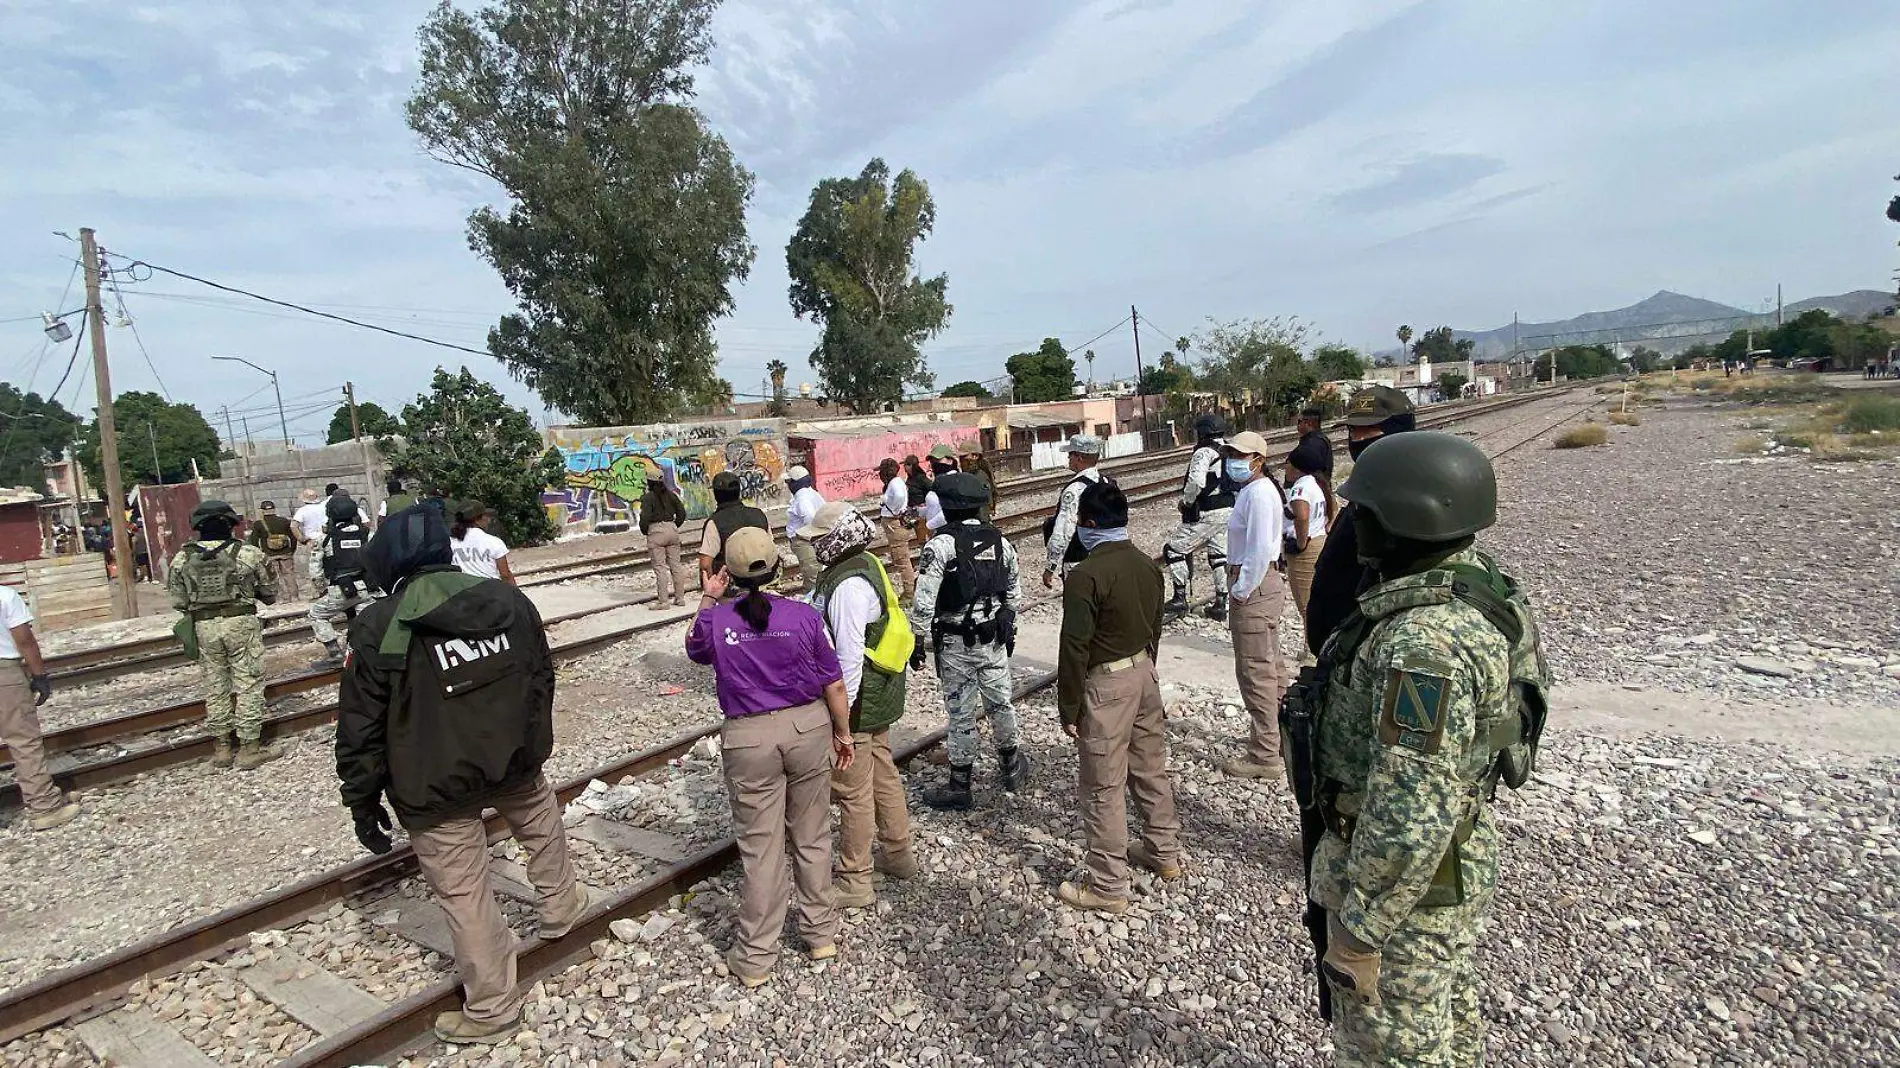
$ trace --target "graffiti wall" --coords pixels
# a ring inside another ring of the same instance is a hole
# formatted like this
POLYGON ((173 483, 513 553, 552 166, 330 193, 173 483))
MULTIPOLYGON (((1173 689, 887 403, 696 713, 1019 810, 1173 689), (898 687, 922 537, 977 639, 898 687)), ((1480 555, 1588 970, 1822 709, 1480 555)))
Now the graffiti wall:
POLYGON ((786 465, 782 420, 761 419, 607 428, 553 428, 544 433, 548 444, 560 451, 566 462, 565 484, 544 491, 543 502, 553 520, 570 530, 623 529, 637 522, 638 504, 649 479, 661 479, 683 498, 689 519, 706 517, 713 509, 711 479, 721 472, 732 471, 743 481, 745 499, 764 508, 784 501, 782 478, 786 465))
POLYGON ((877 477, 877 465, 887 457, 901 460, 908 455, 926 456, 932 447, 943 443, 959 451, 976 445, 979 433, 975 427, 941 424, 923 428, 907 428, 889 431, 872 428, 849 432, 835 431, 807 436, 793 434, 790 447, 802 454, 815 479, 815 488, 828 500, 849 500, 878 495, 883 490, 877 477))

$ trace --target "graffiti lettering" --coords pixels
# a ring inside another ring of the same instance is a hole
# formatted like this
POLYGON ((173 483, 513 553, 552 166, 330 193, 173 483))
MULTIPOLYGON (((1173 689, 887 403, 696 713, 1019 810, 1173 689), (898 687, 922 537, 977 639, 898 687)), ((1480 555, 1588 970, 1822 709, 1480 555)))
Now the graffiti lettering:
POLYGON ((627 525, 636 521, 639 501, 649 480, 659 478, 682 496, 689 518, 703 518, 713 510, 710 479, 726 469, 740 476, 745 498, 762 505, 782 498, 783 446, 777 439, 783 425, 776 420, 678 426, 672 425, 598 430, 560 429, 550 432, 550 443, 561 452, 567 465, 563 485, 545 490, 541 500, 549 515, 566 526, 627 525))

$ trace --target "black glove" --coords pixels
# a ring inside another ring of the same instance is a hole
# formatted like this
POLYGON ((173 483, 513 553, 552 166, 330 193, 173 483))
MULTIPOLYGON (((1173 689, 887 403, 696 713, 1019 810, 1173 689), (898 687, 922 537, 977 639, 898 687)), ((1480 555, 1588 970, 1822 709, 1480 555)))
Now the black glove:
POLYGON ((380 801, 368 801, 351 808, 355 834, 360 843, 371 852, 379 855, 389 853, 393 848, 393 843, 387 831, 392 827, 391 819, 380 801))
POLYGON ((43 705, 52 695, 53 689, 49 674, 43 673, 30 677, 30 688, 35 696, 35 706, 43 705))
POLYGON ((1180 513, 1184 522, 1191 523, 1197 523, 1201 518, 1201 511, 1197 506, 1184 504, 1179 507, 1180 513))
POLYGON ((914 649, 909 661, 909 665, 912 670, 922 670, 925 666, 927 658, 927 648, 921 644, 917 644, 914 649))

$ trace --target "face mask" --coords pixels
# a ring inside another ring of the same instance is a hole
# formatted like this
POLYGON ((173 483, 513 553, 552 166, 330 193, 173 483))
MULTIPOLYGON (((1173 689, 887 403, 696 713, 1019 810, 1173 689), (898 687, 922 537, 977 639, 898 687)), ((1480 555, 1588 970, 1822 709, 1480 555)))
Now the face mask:
POLYGON ((1243 459, 1225 459, 1224 464, 1225 473, 1230 480, 1237 482, 1243 482, 1251 480, 1253 476, 1251 461, 1243 459))
POLYGON ((1371 511, 1362 507, 1354 507, 1352 519, 1358 557, 1361 562, 1377 567, 1393 548, 1389 534, 1371 511))
POLYGON ((1077 527, 1077 535, 1085 549, 1091 551, 1100 545, 1112 542, 1127 541, 1129 537, 1127 527, 1105 528, 1077 527))
POLYGON ((1366 448, 1378 440, 1377 436, 1360 440, 1349 440, 1347 446, 1350 457, 1356 461, 1366 448))

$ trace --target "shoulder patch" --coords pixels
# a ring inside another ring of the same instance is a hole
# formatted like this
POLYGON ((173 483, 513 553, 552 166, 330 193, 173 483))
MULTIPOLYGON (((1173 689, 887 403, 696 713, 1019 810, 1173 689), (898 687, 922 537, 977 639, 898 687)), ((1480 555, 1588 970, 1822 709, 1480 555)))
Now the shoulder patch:
POLYGON ((1445 726, 1445 712, 1452 681, 1445 676, 1422 671, 1395 668, 1389 671, 1379 724, 1380 741, 1383 746, 1407 748, 1419 753, 1434 754, 1440 750, 1445 726))

